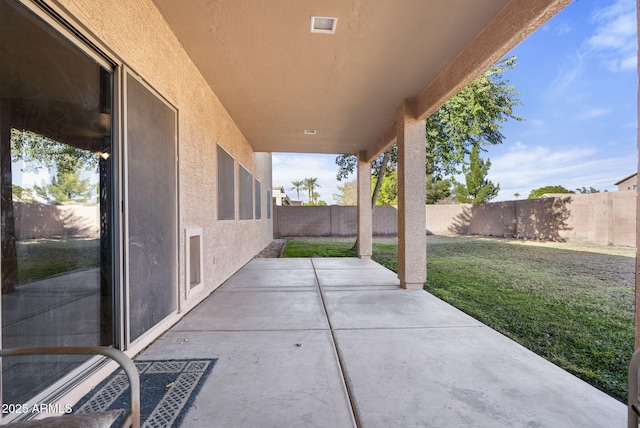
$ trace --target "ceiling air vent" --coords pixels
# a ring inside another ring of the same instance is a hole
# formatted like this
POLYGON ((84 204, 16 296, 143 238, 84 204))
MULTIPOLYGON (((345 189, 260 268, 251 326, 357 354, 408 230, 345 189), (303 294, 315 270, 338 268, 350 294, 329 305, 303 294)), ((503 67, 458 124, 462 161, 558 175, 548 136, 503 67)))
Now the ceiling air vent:
POLYGON ((305 129, 304 132, 305 135, 314 135, 316 134, 316 130, 314 129, 305 129))
POLYGON ((337 18, 330 17, 326 17, 312 16, 310 26, 310 32, 315 33, 322 33, 331 34, 335 33, 336 26, 337 22, 337 18))

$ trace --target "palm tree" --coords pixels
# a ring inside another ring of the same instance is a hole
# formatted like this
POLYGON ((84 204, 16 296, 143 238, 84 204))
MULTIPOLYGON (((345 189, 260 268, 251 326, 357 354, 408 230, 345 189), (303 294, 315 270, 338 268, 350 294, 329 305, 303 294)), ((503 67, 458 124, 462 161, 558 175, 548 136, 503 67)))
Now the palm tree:
POLYGON ((315 192, 315 189, 321 187, 317 182, 319 178, 315 177, 317 178, 305 178, 303 181, 303 189, 308 190, 309 194, 309 202, 313 201, 318 198, 315 192))
POLYGON ((297 200, 300 200, 300 196, 299 193, 301 189, 306 189, 305 187, 304 180, 294 180, 290 183, 294 186, 289 190, 296 190, 297 194, 297 200))

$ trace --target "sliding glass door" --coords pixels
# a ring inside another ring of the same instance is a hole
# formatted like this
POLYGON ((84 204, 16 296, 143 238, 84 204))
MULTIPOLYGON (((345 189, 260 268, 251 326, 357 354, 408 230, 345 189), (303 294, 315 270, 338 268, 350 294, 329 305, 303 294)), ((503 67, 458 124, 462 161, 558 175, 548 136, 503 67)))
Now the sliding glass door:
MULTIPOLYGON (((113 190, 112 122, 113 72, 109 65, 89 54, 51 27, 43 20, 15 1, 0 0, 0 102, 1 232, 1 286, 2 348, 43 346, 114 345, 113 190)), ((2 402, 7 403, 24 403, 85 361, 85 357, 49 356, 45 357, 12 357, 2 362, 2 402)))

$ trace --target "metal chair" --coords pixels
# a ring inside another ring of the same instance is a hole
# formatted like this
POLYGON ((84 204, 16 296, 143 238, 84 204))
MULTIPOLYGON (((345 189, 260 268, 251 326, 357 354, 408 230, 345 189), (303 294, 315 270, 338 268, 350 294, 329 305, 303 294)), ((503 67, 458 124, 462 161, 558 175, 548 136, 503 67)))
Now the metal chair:
POLYGON ((45 347, 23 348, 4 349, 0 350, 0 357, 15 356, 36 355, 70 354, 103 355, 117 362, 127 375, 129 382, 131 395, 130 410, 121 425, 121 428, 140 428, 140 385, 138 372, 132 360, 122 352, 116 349, 108 347, 91 346, 85 347, 45 347))

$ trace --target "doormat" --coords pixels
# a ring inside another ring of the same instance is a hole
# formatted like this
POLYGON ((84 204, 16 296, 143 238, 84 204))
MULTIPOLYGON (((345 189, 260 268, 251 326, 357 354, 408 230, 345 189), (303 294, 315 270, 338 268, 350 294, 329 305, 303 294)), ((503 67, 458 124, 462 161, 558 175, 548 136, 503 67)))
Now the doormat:
MULTIPOLYGON (((178 427, 183 419, 215 364, 218 359, 184 359, 182 360, 146 360, 134 361, 139 373, 141 396, 141 427, 178 427)), ((124 371, 120 369, 95 388, 78 402, 74 408, 74 413, 84 413, 117 409, 125 409, 127 413, 130 408, 130 392, 128 379, 124 371)), ((119 427, 125 416, 124 412, 111 426, 119 427)))

